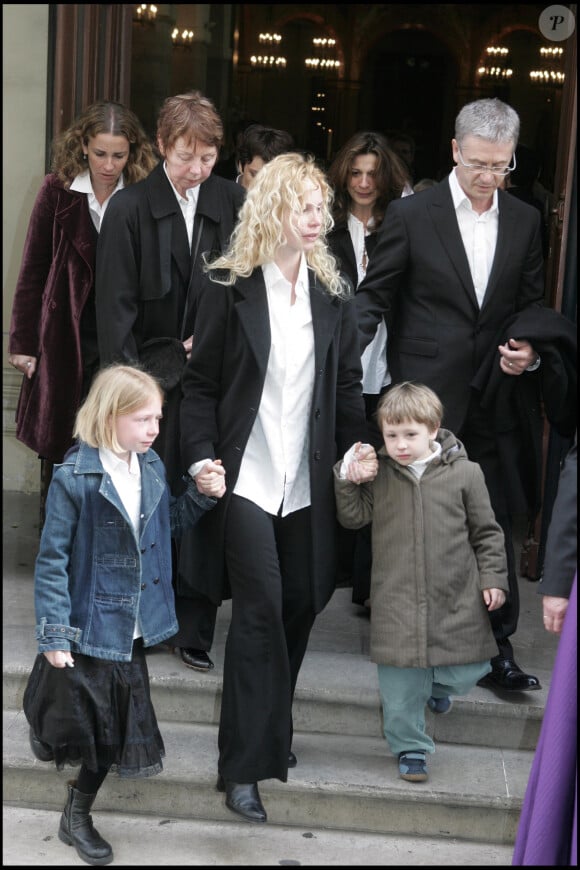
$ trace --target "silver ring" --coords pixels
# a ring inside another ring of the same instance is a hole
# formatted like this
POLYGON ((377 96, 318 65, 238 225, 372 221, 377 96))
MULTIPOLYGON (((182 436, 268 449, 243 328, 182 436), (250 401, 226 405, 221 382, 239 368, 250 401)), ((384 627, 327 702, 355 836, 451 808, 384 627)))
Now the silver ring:
POLYGON ((511 367, 513 367, 513 363, 510 361, 509 363, 508 361, 508 366, 511 367))
POLYGON ((32 365, 31 361, 29 361, 26 363, 26 367, 30 367, 32 365))

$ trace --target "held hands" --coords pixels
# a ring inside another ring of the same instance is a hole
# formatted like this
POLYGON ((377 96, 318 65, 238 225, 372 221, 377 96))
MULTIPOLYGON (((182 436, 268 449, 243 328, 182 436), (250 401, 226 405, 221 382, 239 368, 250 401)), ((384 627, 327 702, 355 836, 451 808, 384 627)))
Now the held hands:
POLYGON ((67 650, 51 650, 44 653, 45 656, 51 665, 56 668, 74 667, 74 661, 71 652, 67 650))
POLYGON ((505 593, 503 590, 496 588, 488 588, 483 590, 483 595, 484 601, 488 610, 491 611, 498 609, 504 604, 506 597, 505 593))
POLYGON ((217 459, 212 462, 208 462, 196 476, 195 481, 199 492, 207 496, 217 498, 221 498, 226 491, 225 476, 225 470, 220 459, 217 459))
POLYGON ((356 442, 350 449, 345 457, 346 469, 346 477, 350 482, 358 484, 373 481, 378 472, 378 459, 373 445, 356 442))
POLYGON ((498 347, 500 355, 500 368, 505 374, 512 375, 520 375, 530 366, 535 362, 538 356, 536 352, 530 344, 524 340, 509 339, 505 344, 498 347))
POLYGON ((559 634, 561 633, 569 601, 567 598, 543 595, 543 618, 544 628, 551 633, 559 634))
POLYGON ((36 357, 30 355, 16 354, 8 354, 8 362, 15 368, 20 371, 30 380, 36 369, 36 357))
POLYGON ((188 360, 189 358, 191 353, 193 341, 193 335, 191 335, 191 336, 184 341, 183 340, 183 345, 186 352, 186 356, 188 360))

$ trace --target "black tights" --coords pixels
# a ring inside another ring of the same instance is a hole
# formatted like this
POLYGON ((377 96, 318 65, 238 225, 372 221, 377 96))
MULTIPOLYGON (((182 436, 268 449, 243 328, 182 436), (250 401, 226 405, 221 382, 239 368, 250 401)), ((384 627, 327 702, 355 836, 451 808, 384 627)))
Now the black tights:
POLYGON ((91 771, 83 764, 77 778, 76 789, 83 794, 96 794, 106 777, 109 771, 110 767, 99 767, 97 771, 91 771))

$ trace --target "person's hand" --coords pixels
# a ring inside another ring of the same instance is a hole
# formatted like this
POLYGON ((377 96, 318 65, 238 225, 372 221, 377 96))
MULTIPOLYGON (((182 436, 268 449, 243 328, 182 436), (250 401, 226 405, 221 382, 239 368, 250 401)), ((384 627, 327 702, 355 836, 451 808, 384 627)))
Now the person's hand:
POLYGON ((498 347, 499 352, 501 357, 500 362, 500 367, 505 374, 512 375, 520 375, 530 366, 535 362, 538 357, 537 353, 528 341, 522 340, 509 339, 505 344, 498 347))
POLYGON ((195 481, 199 492, 207 496, 217 498, 221 498, 226 491, 225 476, 225 470, 220 459, 217 459, 212 462, 208 462, 196 476, 195 481))
POLYGON ((346 476, 349 481, 357 484, 373 481, 378 472, 378 460, 376 452, 372 445, 358 442, 354 446, 354 455, 352 459, 349 463, 346 470, 346 476))
POLYGON ((488 588, 483 590, 483 595, 484 601, 488 610, 491 611, 498 609, 505 603, 506 595, 503 590, 496 588, 488 588))
POLYGON ((22 372, 30 380, 36 369, 36 357, 31 355, 15 354, 8 354, 8 362, 15 368, 22 372))
POLYGON ((51 650, 44 653, 45 656, 51 665, 56 668, 74 667, 74 660, 70 651, 64 650, 51 650))
POLYGON ((557 634, 561 633, 569 602, 568 598, 545 595, 543 597, 543 620, 544 628, 548 631, 557 634))
POLYGON ((191 335, 191 336, 184 341, 183 340, 183 345, 186 352, 187 359, 189 359, 191 353, 193 340, 193 335, 191 335))

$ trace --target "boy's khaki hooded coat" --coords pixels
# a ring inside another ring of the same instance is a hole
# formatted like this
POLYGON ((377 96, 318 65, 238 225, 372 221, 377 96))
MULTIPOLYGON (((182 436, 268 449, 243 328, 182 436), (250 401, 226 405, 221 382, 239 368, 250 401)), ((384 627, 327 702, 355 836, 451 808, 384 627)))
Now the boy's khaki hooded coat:
POLYGON ((482 589, 494 587, 507 591, 507 571, 503 532, 495 519, 481 467, 469 460, 463 446, 450 431, 440 429, 437 438, 442 447, 441 455, 430 462, 421 478, 389 457, 384 447, 379 450, 379 472, 372 483, 358 485, 339 478, 340 462, 335 465, 335 489, 339 522, 347 528, 359 528, 372 521, 371 632, 370 657, 375 663, 401 667, 430 667, 483 661, 497 654, 497 647, 482 593, 482 589))

